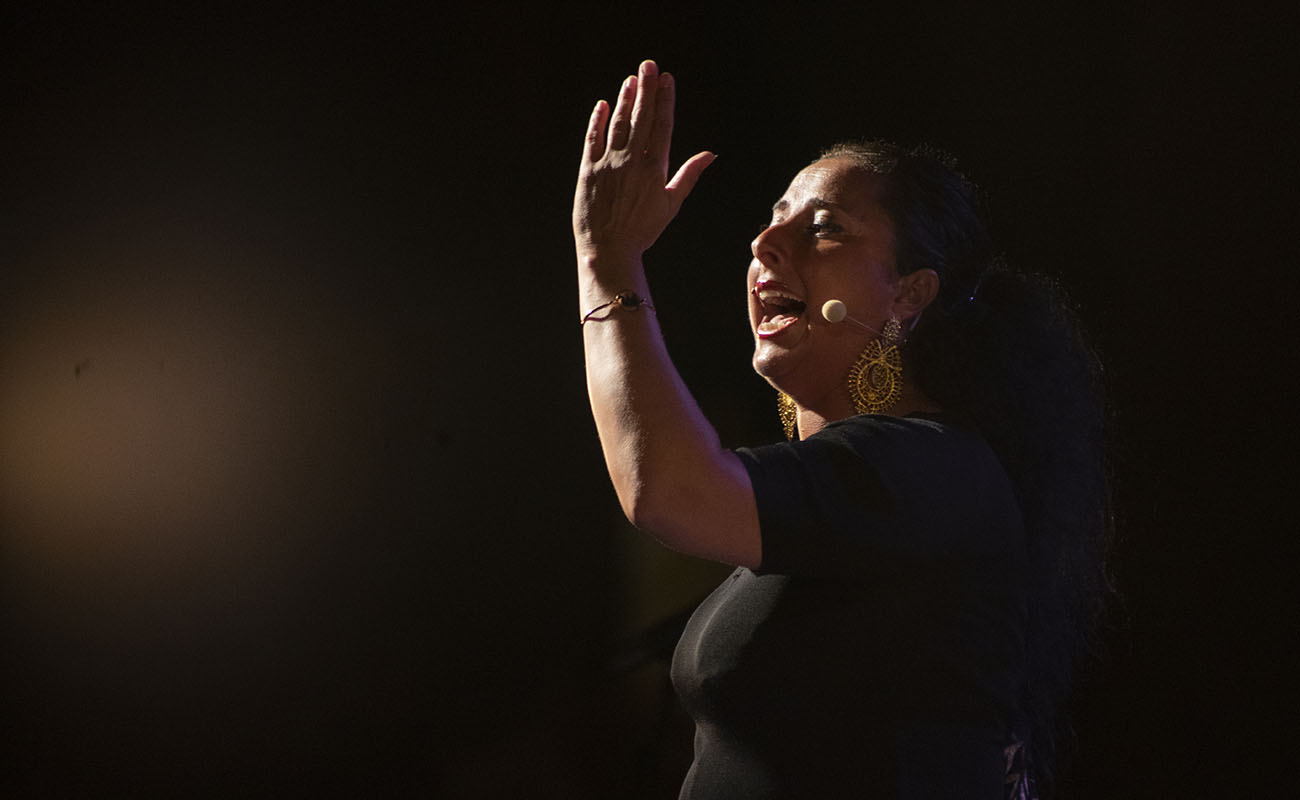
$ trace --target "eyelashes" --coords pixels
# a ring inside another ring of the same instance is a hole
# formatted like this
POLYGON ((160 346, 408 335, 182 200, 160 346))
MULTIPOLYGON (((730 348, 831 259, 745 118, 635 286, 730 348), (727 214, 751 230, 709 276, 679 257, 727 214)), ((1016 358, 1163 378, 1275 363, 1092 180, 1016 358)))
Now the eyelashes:
MULTIPOLYGON (((842 232, 843 228, 835 223, 825 222, 813 222, 804 229, 813 236, 824 234, 842 232)), ((771 223, 761 223, 754 234, 759 235, 771 227, 771 223)))

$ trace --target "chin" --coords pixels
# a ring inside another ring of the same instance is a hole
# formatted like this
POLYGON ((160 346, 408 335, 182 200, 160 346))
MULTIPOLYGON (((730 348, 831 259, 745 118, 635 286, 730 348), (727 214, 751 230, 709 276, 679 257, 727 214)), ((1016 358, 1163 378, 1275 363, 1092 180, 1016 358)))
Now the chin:
POLYGON ((776 389, 784 391, 782 378, 789 375, 792 367, 788 351, 775 351, 775 348, 766 347, 760 342, 756 347, 751 363, 754 371, 776 389))

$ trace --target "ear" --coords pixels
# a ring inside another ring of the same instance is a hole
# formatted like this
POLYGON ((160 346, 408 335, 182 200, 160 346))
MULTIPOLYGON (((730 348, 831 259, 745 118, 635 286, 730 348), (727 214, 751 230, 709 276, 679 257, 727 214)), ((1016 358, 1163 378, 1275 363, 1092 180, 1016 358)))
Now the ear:
POLYGON ((934 269, 916 269, 907 275, 901 276, 892 309, 895 316, 904 323, 904 327, 927 307, 938 296, 940 280, 934 269))

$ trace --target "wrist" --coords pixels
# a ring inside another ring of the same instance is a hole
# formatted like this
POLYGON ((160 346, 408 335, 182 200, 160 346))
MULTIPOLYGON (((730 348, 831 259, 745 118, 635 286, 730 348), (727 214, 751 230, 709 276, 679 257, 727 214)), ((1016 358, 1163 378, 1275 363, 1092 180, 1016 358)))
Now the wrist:
POLYGON ((616 312, 636 312, 644 309, 654 313, 654 307, 636 292, 623 292, 615 295, 612 299, 593 308, 582 316, 579 324, 584 325, 592 319, 604 319, 616 312))
POLYGON ((611 304, 618 296, 635 295, 642 302, 653 307, 650 290, 639 258, 630 259, 622 258, 615 259, 606 253, 598 256, 579 257, 579 300, 580 314, 586 314, 595 308, 611 304))
POLYGON ((632 243, 616 241, 597 242, 578 242, 575 248, 579 267, 584 268, 606 270, 616 270, 620 267, 640 269, 642 262, 642 256, 644 249, 632 243))
POLYGON ((612 295, 620 292, 635 291, 644 297, 648 295, 648 287, 640 254, 633 251, 614 251, 607 248, 598 250, 579 251, 577 258, 579 287, 584 296, 591 292, 601 295, 612 295))

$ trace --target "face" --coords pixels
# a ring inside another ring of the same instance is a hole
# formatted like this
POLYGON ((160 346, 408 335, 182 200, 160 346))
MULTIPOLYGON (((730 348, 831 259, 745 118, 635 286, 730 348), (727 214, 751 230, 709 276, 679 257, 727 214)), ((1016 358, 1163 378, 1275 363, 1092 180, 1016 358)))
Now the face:
POLYGON ((748 273, 750 321, 755 338, 754 369, 776 387, 792 395, 807 408, 844 393, 845 376, 858 355, 876 335, 847 321, 831 324, 821 314, 827 300, 840 299, 850 316, 878 332, 892 316, 901 281, 895 267, 893 223, 877 201, 877 183, 873 176, 846 159, 819 160, 799 173, 774 207, 771 222, 752 243, 753 258, 748 273))

